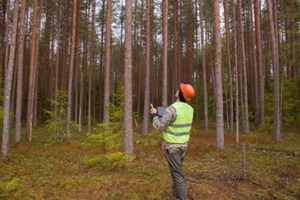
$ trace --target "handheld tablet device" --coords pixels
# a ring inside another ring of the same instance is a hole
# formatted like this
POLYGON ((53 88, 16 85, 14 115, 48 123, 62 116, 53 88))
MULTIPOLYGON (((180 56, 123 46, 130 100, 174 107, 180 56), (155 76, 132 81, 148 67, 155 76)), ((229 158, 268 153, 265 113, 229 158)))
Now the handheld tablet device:
POLYGON ((159 117, 163 116, 163 115, 165 112, 167 107, 165 106, 158 106, 157 109, 158 116, 161 116, 159 117))

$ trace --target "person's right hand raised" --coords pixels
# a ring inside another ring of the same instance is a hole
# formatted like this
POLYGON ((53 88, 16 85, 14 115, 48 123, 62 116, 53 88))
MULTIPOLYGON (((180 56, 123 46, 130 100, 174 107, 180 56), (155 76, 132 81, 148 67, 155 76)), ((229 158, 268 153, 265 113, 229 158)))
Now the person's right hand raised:
POLYGON ((152 115, 156 115, 157 113, 157 109, 155 108, 154 107, 151 103, 150 106, 150 114, 152 115))

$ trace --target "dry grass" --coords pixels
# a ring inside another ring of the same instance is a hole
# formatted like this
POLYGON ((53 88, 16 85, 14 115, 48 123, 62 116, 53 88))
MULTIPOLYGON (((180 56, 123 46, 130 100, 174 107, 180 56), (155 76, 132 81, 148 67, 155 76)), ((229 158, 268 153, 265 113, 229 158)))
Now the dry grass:
MULTIPOLYGON (((117 200, 122 199, 136 200, 173 199, 163 192, 172 185, 168 169, 160 143, 160 134, 154 131, 145 138, 135 133, 135 157, 130 157, 123 163, 116 168, 103 167, 104 160, 101 145, 89 144, 83 133, 74 136, 71 144, 49 144, 46 138, 50 136, 43 127, 35 131, 34 143, 11 144, 9 159, 6 163, 0 163, 0 199, 76 199, 80 200, 89 199, 117 200), (90 158, 98 158, 97 164, 89 165, 84 161, 90 158)), ((241 142, 246 143, 246 179, 242 175, 242 150, 240 146, 236 146, 234 134, 225 134, 225 150, 217 153, 215 145, 215 134, 213 130, 204 132, 202 125, 195 126, 183 168, 185 172, 188 187, 189 199, 223 199, 281 199, 300 199, 300 130, 295 128, 284 131, 284 139, 280 142, 274 142, 270 133, 252 133, 248 135, 241 135, 241 142)), ((114 152, 118 150, 110 150, 114 152)))

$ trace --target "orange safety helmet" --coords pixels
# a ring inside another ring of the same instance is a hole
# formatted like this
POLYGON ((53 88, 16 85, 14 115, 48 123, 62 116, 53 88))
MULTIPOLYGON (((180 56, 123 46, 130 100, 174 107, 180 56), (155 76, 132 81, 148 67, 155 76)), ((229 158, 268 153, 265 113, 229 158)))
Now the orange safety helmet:
POLYGON ((180 90, 181 90, 184 97, 186 101, 190 101, 195 95, 195 91, 193 87, 194 86, 189 85, 191 84, 186 84, 182 83, 180 85, 180 90))

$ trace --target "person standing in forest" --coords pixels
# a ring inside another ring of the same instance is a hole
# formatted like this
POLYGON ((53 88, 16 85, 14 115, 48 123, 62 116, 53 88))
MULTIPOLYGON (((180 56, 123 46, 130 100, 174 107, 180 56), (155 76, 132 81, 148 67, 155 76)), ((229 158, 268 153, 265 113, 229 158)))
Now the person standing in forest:
POLYGON ((153 117, 153 124, 154 128, 160 131, 163 131, 163 138, 162 147, 165 151, 165 156, 169 166, 170 171, 173 181, 173 187, 171 190, 167 190, 166 192, 173 195, 180 200, 187 200, 187 190, 186 186, 185 179, 182 168, 182 163, 186 154, 188 144, 190 137, 190 133, 194 114, 194 110, 187 102, 191 100, 195 95, 195 91, 193 87, 189 84, 180 83, 180 89, 175 93, 176 100, 173 104, 166 108, 166 110, 162 116, 158 116, 158 110, 151 105, 150 113, 153 117))

